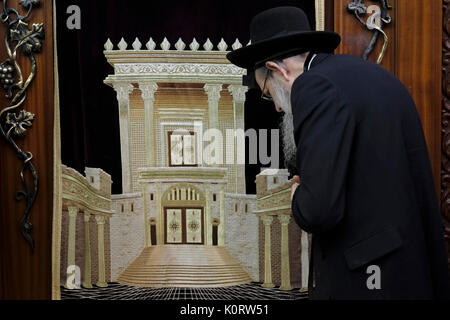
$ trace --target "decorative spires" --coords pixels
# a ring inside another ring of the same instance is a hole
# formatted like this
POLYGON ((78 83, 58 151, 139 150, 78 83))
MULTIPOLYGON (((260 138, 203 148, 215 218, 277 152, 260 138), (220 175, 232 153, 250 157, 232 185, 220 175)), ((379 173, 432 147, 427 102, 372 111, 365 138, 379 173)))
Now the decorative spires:
POLYGON ((206 42, 203 47, 206 51, 212 51, 213 47, 214 47, 212 43, 209 38, 208 38, 206 42))
POLYGON ((218 45, 218 49, 221 51, 226 51, 228 47, 227 43, 225 42, 223 38, 222 38, 219 44, 218 45))
POLYGON ((128 45, 125 41, 123 37, 122 38, 118 45, 119 49, 120 50, 125 51, 127 49, 128 45))
POLYGON ((112 51, 114 48, 114 46, 110 39, 108 38, 107 42, 105 43, 104 48, 107 51, 112 51))
POLYGON ((156 46, 156 44, 152 38, 149 38, 151 39, 147 42, 146 47, 147 49, 151 51, 155 50, 156 46))
POLYGON ((240 43, 238 39, 236 39, 236 40, 232 46, 233 50, 236 50, 242 48, 242 44, 240 43))
POLYGON ((136 38, 132 45, 133 49, 137 51, 141 49, 142 48, 142 44, 137 37, 136 38))
POLYGON ((175 47, 177 50, 178 51, 182 51, 184 50, 186 46, 184 42, 183 42, 181 38, 179 38, 179 39, 175 45, 175 47))
POLYGON ((199 49, 200 45, 195 38, 194 38, 191 44, 190 45, 190 49, 193 51, 197 51, 199 49))
POLYGON ((171 45, 167 39, 166 36, 161 44, 161 46, 162 50, 166 51, 170 50, 171 45))
MULTIPOLYGON (((188 46, 180 37, 174 45, 174 49, 171 49, 172 44, 168 41, 169 40, 165 37, 160 45, 161 50, 164 51, 177 50, 175 51, 181 52, 189 49, 194 52, 198 51, 202 47, 206 52, 210 52, 216 50, 220 52, 226 52, 232 48, 232 50, 236 50, 242 48, 243 46, 237 37, 235 41, 231 46, 227 44, 222 37, 216 48, 208 37, 206 41, 202 46, 194 37, 192 41, 188 46)), ((143 45, 137 36, 132 44, 132 49, 128 48, 129 44, 125 40, 123 36, 117 46, 117 50, 124 51, 131 50, 138 51, 143 50, 143 45)), ((151 36, 149 40, 145 45, 148 51, 153 51, 157 50, 157 45, 151 36)), ((115 50, 115 46, 109 38, 104 45, 104 51, 111 51, 115 50)), ((251 40, 247 45, 251 45, 251 40)))

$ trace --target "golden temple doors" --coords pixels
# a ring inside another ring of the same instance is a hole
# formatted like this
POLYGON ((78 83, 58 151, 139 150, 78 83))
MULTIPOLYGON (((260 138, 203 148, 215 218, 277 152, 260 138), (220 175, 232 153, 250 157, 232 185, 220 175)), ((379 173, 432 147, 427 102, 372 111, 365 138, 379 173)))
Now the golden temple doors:
POLYGON ((165 208, 164 213, 164 224, 165 236, 164 243, 170 245, 177 244, 202 245, 205 243, 204 224, 204 215, 203 208, 165 208))
POLYGON ((189 184, 176 184, 170 188, 163 194, 160 215, 160 229, 161 233, 160 242, 167 245, 205 245, 207 242, 207 224, 209 211, 204 194, 200 189, 193 185, 189 184))

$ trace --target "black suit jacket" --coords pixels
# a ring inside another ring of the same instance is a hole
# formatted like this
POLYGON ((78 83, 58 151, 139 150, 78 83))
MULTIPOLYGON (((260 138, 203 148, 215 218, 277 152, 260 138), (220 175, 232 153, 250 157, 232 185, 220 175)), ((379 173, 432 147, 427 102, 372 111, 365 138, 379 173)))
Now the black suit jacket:
POLYGON ((311 69, 303 73, 293 84, 292 91, 295 137, 298 147, 296 164, 302 183, 295 193, 292 205, 294 218, 302 229, 313 234, 313 259, 315 286, 312 298, 321 299, 450 299, 450 280, 441 217, 434 185, 428 151, 420 118, 413 100, 407 90, 395 76, 377 65, 352 56, 319 54, 313 61, 311 69), (373 265, 379 266, 381 273, 381 290, 369 290, 367 283, 370 276, 367 269, 373 265))

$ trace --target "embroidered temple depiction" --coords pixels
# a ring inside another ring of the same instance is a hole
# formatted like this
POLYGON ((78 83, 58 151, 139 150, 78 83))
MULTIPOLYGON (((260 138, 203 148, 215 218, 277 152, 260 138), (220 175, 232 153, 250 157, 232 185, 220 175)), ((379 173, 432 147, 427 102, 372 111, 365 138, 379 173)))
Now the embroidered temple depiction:
MULTIPOLYGON (((120 128, 123 194, 111 195, 111 177, 101 169, 86 168, 84 176, 70 168, 63 167, 63 202, 62 239, 60 259, 62 285, 66 285, 68 266, 79 266, 82 286, 89 288, 94 284, 105 288, 112 282, 138 287, 224 287, 260 281, 264 287, 280 286, 280 290, 305 289, 308 283, 308 263, 309 238, 293 221, 290 206, 291 183, 286 170, 265 170, 256 178, 257 195, 246 195, 245 164, 205 164, 201 136, 207 129, 230 130, 244 130, 244 106, 247 87, 242 86, 242 78, 247 71, 230 64, 226 58, 228 46, 222 39, 216 50, 209 39, 200 51, 200 44, 194 39, 187 50, 185 43, 180 39, 173 50, 166 38, 158 50, 152 38, 144 48, 137 38, 130 49, 123 38, 116 49, 109 39, 104 52, 107 62, 114 67, 114 73, 103 81, 117 93, 120 128)), ((236 155, 239 142, 227 139, 224 143, 223 149, 236 155)), ((237 39, 232 48, 236 49, 242 46, 237 39)))

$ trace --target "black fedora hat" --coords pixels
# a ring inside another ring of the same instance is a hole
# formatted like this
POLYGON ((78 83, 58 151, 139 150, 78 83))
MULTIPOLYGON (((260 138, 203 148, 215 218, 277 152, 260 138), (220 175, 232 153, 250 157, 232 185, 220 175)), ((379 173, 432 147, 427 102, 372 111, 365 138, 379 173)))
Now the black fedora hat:
POLYGON ((310 51, 329 53, 334 51, 340 43, 341 39, 337 33, 331 32, 311 30, 308 18, 304 11, 296 7, 277 7, 263 12, 254 17, 250 26, 250 32, 251 44, 247 46, 231 52, 227 55, 228 60, 232 63, 242 68, 253 70, 261 66, 267 61, 274 59, 278 59, 310 51))

